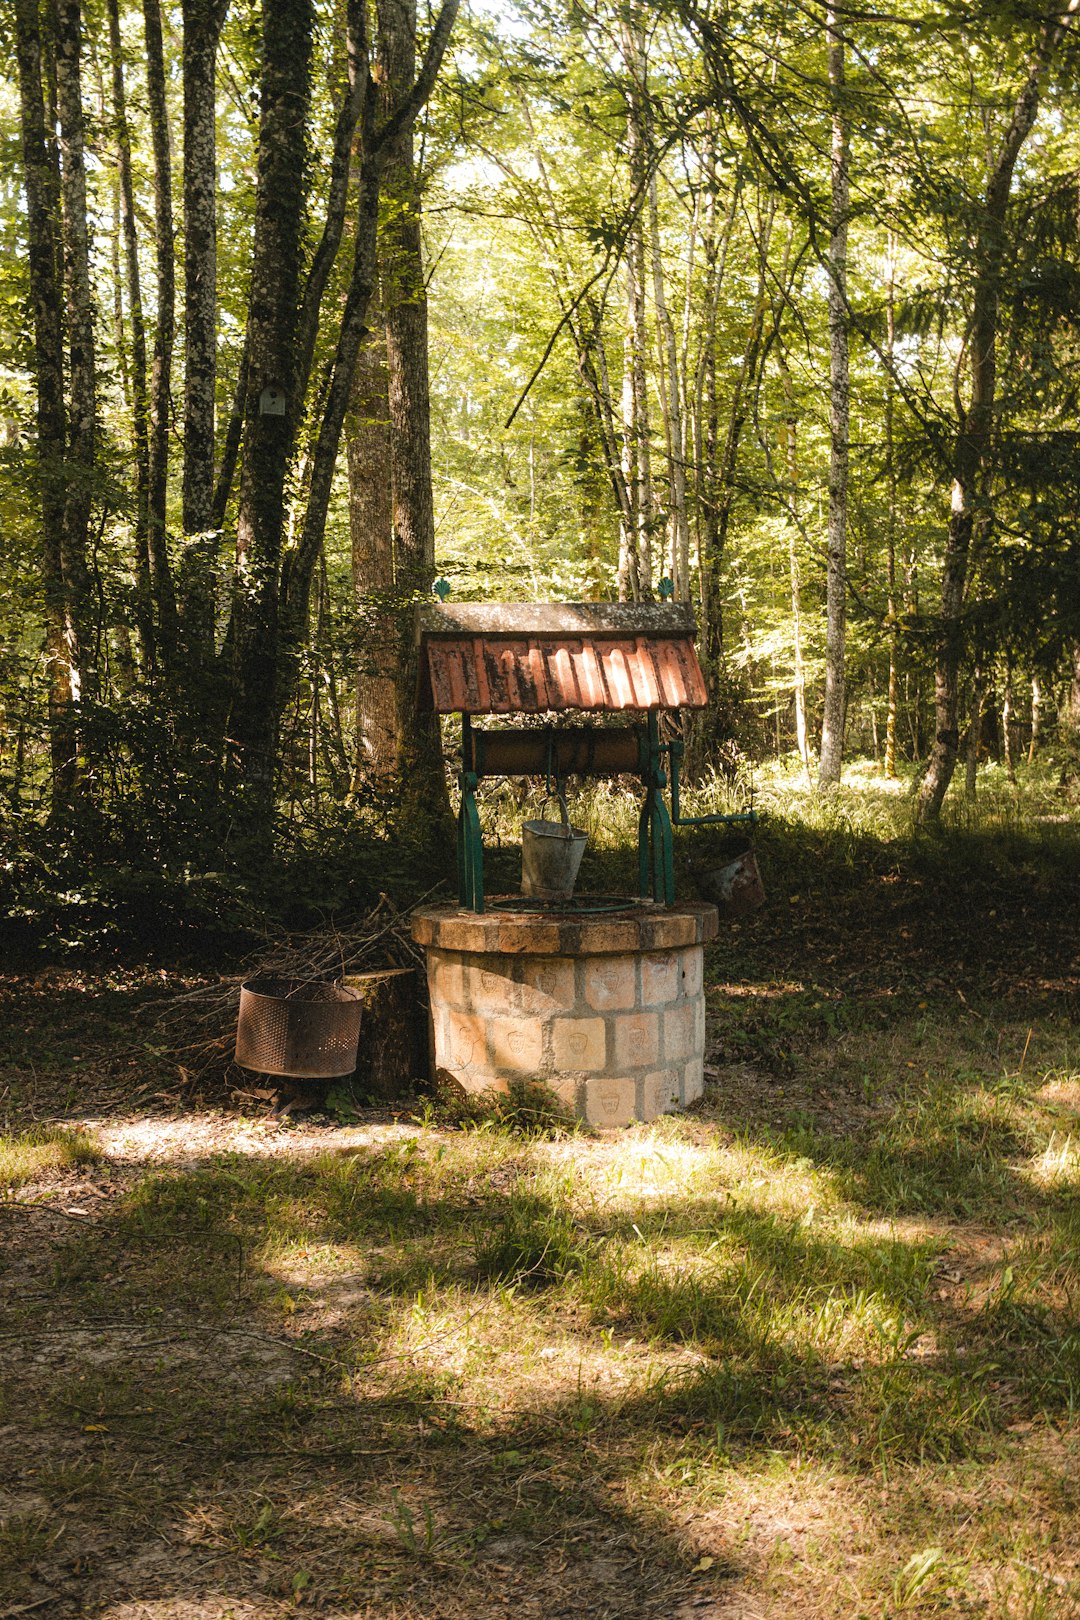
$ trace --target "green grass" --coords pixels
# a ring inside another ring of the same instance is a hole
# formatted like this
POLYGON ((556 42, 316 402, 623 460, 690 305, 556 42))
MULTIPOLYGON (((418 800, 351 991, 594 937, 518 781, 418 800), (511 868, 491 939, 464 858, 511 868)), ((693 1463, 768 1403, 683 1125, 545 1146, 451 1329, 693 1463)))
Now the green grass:
MULTIPOLYGON (((708 958, 711 1086, 696 1110, 598 1139, 523 1095, 486 1114, 430 1101, 409 1121, 367 1118, 327 1151, 276 1151, 255 1124, 218 1119, 212 1146, 114 1172, 117 1191, 91 1223, 43 1222, 34 1252, 0 1275, 11 1291, 5 1418, 19 1445, 7 1459, 21 1495, 0 1529, 15 1602, 30 1602, 40 1575, 163 1544, 176 1556, 171 1591, 264 1615, 317 1602, 329 1614, 454 1620, 506 1611, 655 1617, 743 1608, 775 1617, 973 1615, 1009 1620, 1080 1616, 1080 1049, 1075 1032, 1076 829, 1036 824, 1053 792, 1047 781, 1011 811, 1008 785, 980 782, 981 820, 928 840, 911 834, 902 795, 853 770, 843 792, 821 803, 766 775, 757 790, 773 809, 758 841, 770 904, 757 918, 727 930, 708 958), (213 1588, 184 1585, 194 1566, 211 1569, 213 1588)), ((92 1138, 63 1126, 7 1136, 46 1193, 94 1167, 92 1138)))
POLYGON ((93 1138, 85 1132, 56 1125, 44 1125, 0 1135, 0 1189, 12 1190, 59 1170, 83 1167, 100 1162, 101 1153, 93 1138))

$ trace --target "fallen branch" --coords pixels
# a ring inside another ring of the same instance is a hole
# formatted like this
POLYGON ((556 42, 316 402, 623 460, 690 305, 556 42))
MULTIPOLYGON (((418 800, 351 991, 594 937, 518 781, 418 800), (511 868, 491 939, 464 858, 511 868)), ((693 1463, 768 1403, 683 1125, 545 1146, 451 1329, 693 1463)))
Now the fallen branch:
MULTIPOLYGON (((326 982, 351 973, 384 966, 422 967, 424 954, 412 939, 410 917, 413 905, 403 910, 384 892, 368 915, 350 927, 272 936, 242 964, 240 971, 157 1002, 159 1011, 151 1030, 166 1054, 180 1065, 183 1079, 192 1080, 230 1060, 240 984, 259 974, 310 982, 326 982)), ((442 880, 414 903, 421 904, 443 887, 442 880)))

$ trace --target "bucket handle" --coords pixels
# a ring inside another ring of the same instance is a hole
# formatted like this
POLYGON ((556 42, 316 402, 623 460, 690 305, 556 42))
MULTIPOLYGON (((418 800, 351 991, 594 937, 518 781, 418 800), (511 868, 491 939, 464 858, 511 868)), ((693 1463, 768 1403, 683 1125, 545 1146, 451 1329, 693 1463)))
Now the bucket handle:
POLYGON ((547 793, 541 801, 540 807, 541 811, 553 798, 557 801, 559 806, 563 832, 563 836, 568 840, 572 838, 573 832, 570 824, 564 789, 558 788, 547 793))

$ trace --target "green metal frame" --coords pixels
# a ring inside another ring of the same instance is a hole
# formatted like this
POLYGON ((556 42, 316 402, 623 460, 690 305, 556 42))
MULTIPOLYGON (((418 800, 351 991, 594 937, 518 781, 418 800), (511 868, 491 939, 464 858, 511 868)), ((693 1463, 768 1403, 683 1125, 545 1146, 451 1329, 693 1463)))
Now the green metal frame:
POLYGON ((470 716, 462 712, 462 748, 463 768, 459 776, 460 802, 457 832, 457 860, 459 901, 461 906, 479 913, 484 911, 483 837, 476 798, 479 777, 471 767, 473 760, 470 716))
POLYGON ((670 758, 672 816, 673 825, 682 827, 726 824, 730 825, 741 824, 755 826, 759 818, 752 805, 750 811, 692 817, 682 817, 680 807, 680 777, 679 766, 685 752, 685 746, 680 739, 674 739, 665 746, 670 758))
POLYGON ((655 903, 670 905, 674 904, 674 881, 672 824, 663 795, 667 782, 667 774, 663 766, 664 746, 660 743, 658 713, 649 710, 645 732, 645 754, 642 774, 647 788, 639 819, 639 892, 642 899, 652 898, 655 903))
MULTIPOLYGON (((731 824, 755 825, 759 817, 752 807, 748 812, 691 817, 681 816, 679 768, 685 749, 679 738, 666 743, 660 741, 658 712, 648 712, 645 726, 634 726, 638 738, 639 770, 645 789, 638 825, 639 897, 667 906, 674 904, 673 827, 731 824), (671 808, 669 813, 664 791, 670 786, 671 808)), ((462 713, 462 770, 459 775, 460 803, 457 830, 457 861, 459 904, 479 914, 485 911, 483 834, 475 794, 483 772, 478 772, 470 715, 462 713)), ((547 786, 551 789, 551 763, 554 728, 548 727, 547 786)))

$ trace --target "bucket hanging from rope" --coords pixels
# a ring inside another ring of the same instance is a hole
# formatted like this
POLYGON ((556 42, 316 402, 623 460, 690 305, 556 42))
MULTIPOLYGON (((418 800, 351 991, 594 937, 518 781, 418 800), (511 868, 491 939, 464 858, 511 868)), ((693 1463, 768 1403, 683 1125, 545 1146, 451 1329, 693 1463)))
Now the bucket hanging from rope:
POLYGON ((521 891, 524 896, 551 901, 565 901, 571 898, 587 841, 587 833, 570 824, 564 794, 560 793, 546 797, 556 797, 562 818, 558 821, 538 819, 524 821, 522 833, 522 876, 521 891))

